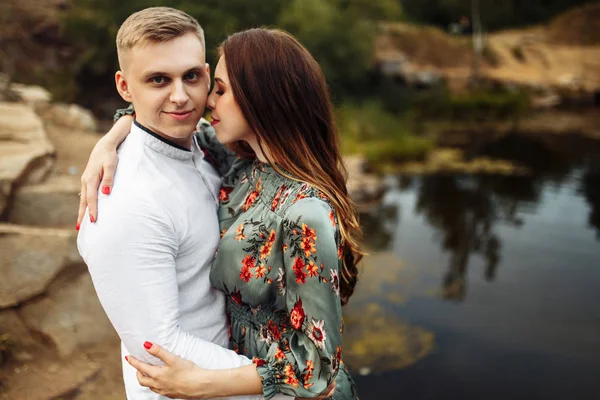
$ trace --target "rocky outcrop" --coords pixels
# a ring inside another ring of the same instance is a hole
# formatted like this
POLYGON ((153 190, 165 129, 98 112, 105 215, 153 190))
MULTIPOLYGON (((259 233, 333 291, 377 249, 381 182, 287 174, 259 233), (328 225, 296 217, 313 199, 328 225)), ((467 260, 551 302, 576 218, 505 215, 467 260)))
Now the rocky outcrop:
POLYGON ((97 122, 91 111, 87 110, 80 106, 75 104, 68 104, 56 103, 58 104, 53 104, 46 108, 41 114, 44 120, 48 122, 66 129, 87 132, 97 132, 98 128, 97 122))
POLYGON ((86 267, 77 251, 74 225, 78 209, 79 174, 97 137, 88 131, 95 131, 96 123, 90 113, 77 106, 52 105, 46 92, 43 88, 13 85, 13 90, 21 99, 20 103, 0 103, 0 224, 0 345, 0 399, 36 399, 63 398, 77 399, 100 398, 106 393, 124 398, 120 370, 119 341, 97 298, 86 267))
POLYGON ((58 279, 49 289, 46 295, 27 304, 20 308, 19 315, 29 329, 42 335, 52 344, 62 359, 70 356, 77 350, 109 340, 116 334, 98 301, 91 279, 87 273, 87 269, 83 267, 79 272, 73 270, 66 273, 64 279, 58 279))
POLYGON ((46 136, 42 122, 31 107, 24 104, 12 103, 0 103, 0 215, 4 212, 13 189, 21 185, 41 183, 50 172, 54 163, 54 148, 46 136))
POLYGON ((54 229, 43 229, 32 227, 25 227, 6 224, 0 224, 0 274, 3 278, 0 282, 0 309, 18 305, 43 293, 58 274, 70 266, 81 263, 75 244, 76 232, 72 229, 68 230, 54 229))
POLYGON ((16 190, 13 197, 13 203, 8 218, 9 222, 16 224, 55 227, 73 227, 77 218, 79 198, 77 194, 80 189, 79 177, 70 175, 59 175, 50 178, 43 184, 23 186, 16 190))

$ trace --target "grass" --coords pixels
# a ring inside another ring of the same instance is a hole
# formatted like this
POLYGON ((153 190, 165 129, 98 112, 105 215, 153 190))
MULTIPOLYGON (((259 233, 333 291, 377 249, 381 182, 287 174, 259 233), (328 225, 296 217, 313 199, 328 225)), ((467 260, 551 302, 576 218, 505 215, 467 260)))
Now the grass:
POLYGON ((377 103, 365 103, 361 106, 345 104, 337 109, 337 119, 342 140, 342 153, 347 154, 363 154, 369 162, 369 165, 377 169, 388 164, 414 160, 422 160, 433 147, 433 140, 427 137, 416 135, 411 128, 411 122, 405 117, 400 117, 387 112, 377 103))

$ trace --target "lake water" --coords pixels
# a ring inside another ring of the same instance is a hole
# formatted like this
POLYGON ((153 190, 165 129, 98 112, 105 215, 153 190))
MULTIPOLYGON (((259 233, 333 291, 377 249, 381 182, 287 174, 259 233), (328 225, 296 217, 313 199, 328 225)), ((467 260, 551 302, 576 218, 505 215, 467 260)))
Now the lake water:
POLYGON ((371 255, 366 258, 360 285, 345 312, 344 357, 355 377, 361 399, 478 399, 600 399, 600 156, 585 149, 568 146, 570 154, 566 154, 561 144, 553 146, 513 138, 477 150, 486 154, 505 153, 509 159, 527 161, 533 173, 525 177, 438 175, 423 177, 387 177, 389 188, 379 205, 361 217, 371 255))

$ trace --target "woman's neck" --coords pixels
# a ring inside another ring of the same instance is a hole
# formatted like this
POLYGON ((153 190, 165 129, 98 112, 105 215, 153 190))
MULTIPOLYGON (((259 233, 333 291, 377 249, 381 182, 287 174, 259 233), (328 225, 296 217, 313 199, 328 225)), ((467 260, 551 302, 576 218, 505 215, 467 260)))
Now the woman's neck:
MULTIPOLYGON (((247 142, 250 146, 254 152, 258 160, 262 162, 267 163, 268 162, 264 154, 259 145, 258 140, 256 136, 253 137, 253 138, 247 141, 247 142)), ((268 149, 264 149, 266 153, 268 153, 268 149)))

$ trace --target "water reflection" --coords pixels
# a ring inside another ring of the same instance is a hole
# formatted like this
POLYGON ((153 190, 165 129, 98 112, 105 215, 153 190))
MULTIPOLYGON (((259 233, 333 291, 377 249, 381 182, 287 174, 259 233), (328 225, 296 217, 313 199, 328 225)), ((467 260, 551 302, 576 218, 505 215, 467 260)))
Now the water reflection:
POLYGON ((592 388, 597 388, 600 317, 595 306, 600 300, 597 284, 600 280, 600 154, 584 141, 579 146, 509 137, 478 147, 489 156, 500 157, 526 165, 532 172, 528 176, 438 175, 393 179, 380 207, 361 216, 371 256, 367 258, 356 294, 345 311, 344 357, 354 372, 367 365, 378 373, 357 377, 358 390, 365 399, 402 398, 426 399, 447 397, 465 399, 485 398, 504 399, 527 393, 527 398, 585 398, 592 388), (568 388, 560 382, 573 382, 568 388))
POLYGON ((441 244, 444 250, 450 252, 450 257, 448 270, 443 279, 443 295, 444 299, 462 300, 466 292, 466 283, 465 274, 472 254, 479 253, 486 259, 487 263, 485 275, 487 279, 493 279, 500 257, 501 241, 493 231, 494 223, 498 216, 494 202, 482 181, 478 179, 463 179, 451 176, 432 176, 424 179, 419 189, 419 196, 415 211, 425 214, 429 223, 438 229, 442 235, 441 244))
POLYGON ((590 207, 588 224, 596 230, 596 238, 600 241, 600 162, 594 162, 590 161, 588 167, 582 177, 580 191, 586 199, 590 207))

